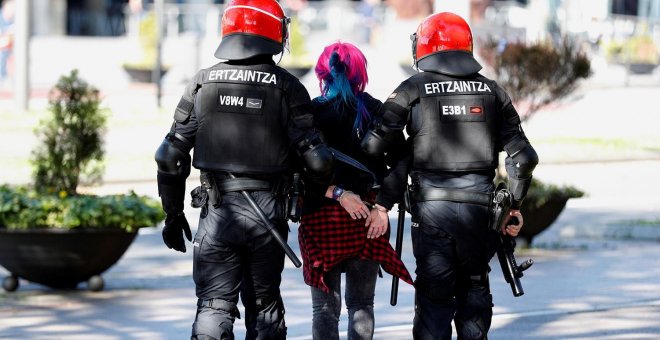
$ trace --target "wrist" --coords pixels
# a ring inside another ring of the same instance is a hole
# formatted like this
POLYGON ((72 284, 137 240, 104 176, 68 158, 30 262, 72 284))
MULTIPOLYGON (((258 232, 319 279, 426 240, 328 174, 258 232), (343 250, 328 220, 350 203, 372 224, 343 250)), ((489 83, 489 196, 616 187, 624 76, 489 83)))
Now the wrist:
POLYGON ((374 204, 372 209, 375 209, 379 211, 379 212, 383 212, 387 213, 389 211, 388 209, 384 207, 379 204, 374 204))
POLYGON ((337 185, 333 188, 332 192, 332 196, 331 198, 335 201, 339 201, 346 191, 341 186, 337 185))

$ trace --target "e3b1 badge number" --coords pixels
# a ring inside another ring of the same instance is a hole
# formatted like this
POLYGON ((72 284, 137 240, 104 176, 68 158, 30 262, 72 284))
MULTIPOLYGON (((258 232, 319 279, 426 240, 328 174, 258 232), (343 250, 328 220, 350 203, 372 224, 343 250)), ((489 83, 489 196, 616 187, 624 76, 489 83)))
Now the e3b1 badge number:
POLYGON ((446 99, 439 102, 439 110, 442 121, 472 122, 481 121, 485 121, 485 112, 482 100, 478 99, 462 100, 464 99, 452 100, 448 100, 446 99))

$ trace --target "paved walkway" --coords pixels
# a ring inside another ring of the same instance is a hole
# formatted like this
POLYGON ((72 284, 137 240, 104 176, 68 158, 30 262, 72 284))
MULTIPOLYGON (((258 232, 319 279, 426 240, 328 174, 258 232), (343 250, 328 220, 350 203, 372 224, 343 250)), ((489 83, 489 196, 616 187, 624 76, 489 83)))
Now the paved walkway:
MULTIPOLYGON (((555 248, 535 248, 518 252, 518 259, 534 258, 535 264, 523 277, 525 296, 514 298, 502 277, 497 263, 493 261, 491 278, 495 307, 491 339, 527 338, 532 339, 598 338, 656 338, 660 333, 660 246, 658 242, 581 239, 571 238, 572 245, 564 241, 555 248)), ((55 291, 39 285, 22 281, 19 290, 13 293, 0 293, 0 338, 17 339, 184 339, 189 335, 191 323, 194 318, 194 286, 191 279, 191 255, 173 252, 162 245, 159 229, 144 229, 122 259, 103 275, 107 285, 104 291, 97 293, 87 292, 81 283, 80 290, 67 292, 55 291)), ((413 289, 405 283, 401 284, 398 306, 389 306, 390 276, 386 276, 377 283, 375 312, 377 316, 376 339, 409 339, 413 312, 413 289)), ((308 288, 302 281, 301 271, 287 262, 282 287, 290 339, 309 339, 311 305, 308 288)), ((556 225, 562 226, 572 219, 587 221, 591 215, 570 204, 556 225)), ((414 265, 407 234, 404 243, 404 261, 411 269, 414 265)), ((236 322, 237 339, 244 335, 242 319, 236 322)), ((296 239, 296 228, 292 226, 291 241, 296 239)), ((298 254, 296 242, 288 242, 298 254)), ((193 222, 196 216, 191 210, 188 215, 193 222)), ((345 329, 345 316, 340 325, 345 329)), ((622 213, 619 218, 631 217, 622 213)))

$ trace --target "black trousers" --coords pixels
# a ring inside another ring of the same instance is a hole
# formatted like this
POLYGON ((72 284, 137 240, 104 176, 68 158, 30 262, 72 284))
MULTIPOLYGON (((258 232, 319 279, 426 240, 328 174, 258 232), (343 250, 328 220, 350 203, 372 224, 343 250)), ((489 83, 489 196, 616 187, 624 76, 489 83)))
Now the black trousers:
MULTIPOLYGON (((193 338, 233 339, 233 325, 235 318, 240 316, 237 307, 239 295, 245 308, 245 321, 247 329, 247 339, 285 339, 286 333, 284 318, 284 309, 279 290, 285 255, 280 246, 265 228, 243 196, 237 192, 223 194, 222 203, 216 208, 209 206, 208 215, 201 219, 194 243, 193 278, 196 285, 196 294, 199 299, 197 313, 193 329, 193 338)), ((283 202, 265 190, 250 194, 268 218, 273 221, 283 239, 287 238, 288 226, 285 219, 283 202)))
POLYGON ((491 323, 493 305, 487 275, 490 269, 488 263, 495 253, 494 233, 488 231, 489 211, 486 206, 445 201, 426 201, 413 204, 412 217, 413 225, 411 229, 414 255, 416 259, 416 299, 413 335, 415 339, 451 339, 452 332, 451 323, 454 319, 459 339, 485 339, 491 323))

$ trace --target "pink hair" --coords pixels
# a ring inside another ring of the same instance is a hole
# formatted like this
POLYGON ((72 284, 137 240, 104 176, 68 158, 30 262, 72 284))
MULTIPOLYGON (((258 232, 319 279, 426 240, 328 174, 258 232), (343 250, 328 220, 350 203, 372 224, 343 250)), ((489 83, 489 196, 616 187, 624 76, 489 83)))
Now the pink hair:
POLYGON ((368 82, 367 65, 367 61, 364 55, 358 47, 350 43, 338 41, 325 47, 318 60, 315 68, 315 72, 319 81, 319 85, 322 95, 328 90, 324 88, 324 83, 332 82, 333 77, 329 63, 331 56, 335 51, 338 55, 340 60, 346 67, 346 77, 350 84, 354 96, 356 96, 364 91, 368 82))

